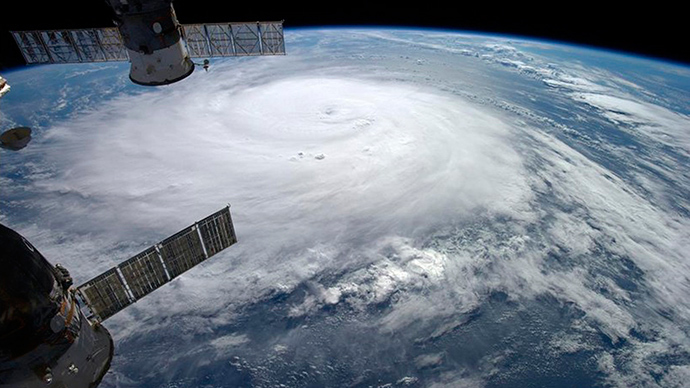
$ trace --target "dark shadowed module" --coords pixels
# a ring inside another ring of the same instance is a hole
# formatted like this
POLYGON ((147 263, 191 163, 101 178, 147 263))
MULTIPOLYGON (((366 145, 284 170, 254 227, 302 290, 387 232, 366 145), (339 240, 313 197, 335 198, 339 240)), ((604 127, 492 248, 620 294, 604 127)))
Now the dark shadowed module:
POLYGON ((108 369, 113 353, 113 342, 107 330, 99 324, 91 325, 81 311, 70 288, 72 281, 67 271, 59 266, 52 266, 23 236, 0 224, 0 285, 0 386, 25 387, 44 387, 48 384, 58 387, 96 387, 108 369))
POLYGON ((113 356, 113 343, 110 333, 101 325, 103 321, 224 249, 237 242, 228 205, 227 206, 77 287, 72 287, 73 282, 68 270, 60 265, 51 265, 36 248, 18 233, 0 224, 0 387, 27 388, 41 387, 76 388, 96 387, 108 370, 113 356))

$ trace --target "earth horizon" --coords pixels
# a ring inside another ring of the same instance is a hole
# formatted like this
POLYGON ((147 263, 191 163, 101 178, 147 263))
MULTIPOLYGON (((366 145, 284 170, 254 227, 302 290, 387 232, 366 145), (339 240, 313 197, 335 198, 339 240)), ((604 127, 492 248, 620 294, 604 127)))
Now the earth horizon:
POLYGON ((0 175, 0 222, 22 233, 52 263, 66 266, 78 285, 230 202, 238 243, 104 322, 115 339, 115 358, 100 387, 682 387, 690 376, 690 71, 688 66, 546 41, 436 30, 356 28, 285 29, 286 57, 211 58, 211 67, 170 86, 149 88, 131 84, 126 63, 33 66, 3 73, 12 89, 0 102, 1 127, 31 126, 33 140, 21 152, 2 152, 0 175))

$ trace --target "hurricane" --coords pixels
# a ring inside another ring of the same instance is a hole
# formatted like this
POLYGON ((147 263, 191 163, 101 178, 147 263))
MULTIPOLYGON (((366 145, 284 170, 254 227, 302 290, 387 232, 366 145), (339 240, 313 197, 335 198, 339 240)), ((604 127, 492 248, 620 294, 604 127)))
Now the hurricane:
POLYGON ((24 151, 3 157, 0 220, 22 232, 48 259, 68 266, 79 284, 220 206, 230 203, 239 243, 108 320, 117 348, 104 387, 341 387, 682 386, 690 374, 690 262, 690 172, 690 69, 683 66, 553 43, 431 30, 346 29, 297 29, 284 32, 288 55, 263 58, 231 58, 212 61, 210 69, 168 87, 146 88, 127 83, 125 65, 88 64, 30 68, 7 73, 15 96, 3 98, 3 120, 31 123, 35 139, 24 151))

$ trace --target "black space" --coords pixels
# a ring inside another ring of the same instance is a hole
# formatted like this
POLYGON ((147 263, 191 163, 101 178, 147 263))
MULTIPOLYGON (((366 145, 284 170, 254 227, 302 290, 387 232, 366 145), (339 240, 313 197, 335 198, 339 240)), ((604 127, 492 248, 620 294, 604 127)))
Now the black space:
MULTIPOLYGON (((243 3, 227 1, 176 0, 174 4, 179 21, 185 23, 273 20, 285 20, 285 27, 351 25, 423 27, 494 33, 538 38, 582 44, 690 64, 690 50, 685 13, 679 9, 681 3, 673 7, 663 2, 622 3, 615 7, 610 3, 554 2, 545 5, 529 3, 522 4, 481 1, 471 5, 463 2, 437 2, 421 1, 399 2, 383 5, 372 2, 320 2, 318 7, 299 4, 260 2, 243 3)), ((112 26, 110 9, 104 0, 82 0, 45 2, 19 0, 4 8, 0 20, 0 69, 22 65, 23 61, 8 31, 15 30, 79 28, 112 26)))

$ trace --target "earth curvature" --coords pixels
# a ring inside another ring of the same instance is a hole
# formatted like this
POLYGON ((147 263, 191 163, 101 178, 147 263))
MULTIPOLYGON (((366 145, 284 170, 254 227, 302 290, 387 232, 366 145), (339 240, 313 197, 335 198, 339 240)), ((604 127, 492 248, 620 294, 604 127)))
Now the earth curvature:
POLYGON ((3 129, 21 125, 33 127, 32 142, 20 152, 1 154, 0 221, 20 232, 52 262, 66 266, 78 285, 230 202, 239 242, 105 322, 115 340, 116 354, 103 387, 683 387, 690 376, 690 68, 676 64, 542 41, 444 31, 354 28, 285 30, 287 56, 213 59, 208 73, 200 69, 183 81, 166 87, 144 88, 128 81, 128 63, 38 66, 3 73, 13 90, 0 101, 3 129))

